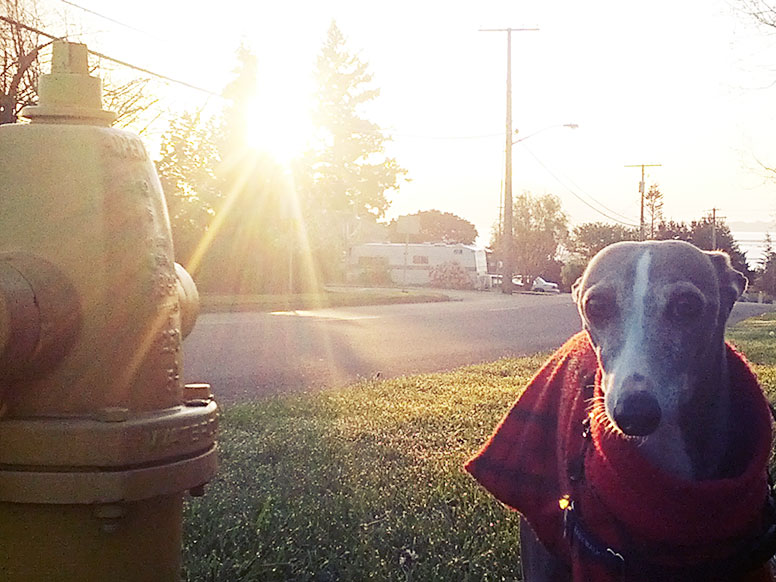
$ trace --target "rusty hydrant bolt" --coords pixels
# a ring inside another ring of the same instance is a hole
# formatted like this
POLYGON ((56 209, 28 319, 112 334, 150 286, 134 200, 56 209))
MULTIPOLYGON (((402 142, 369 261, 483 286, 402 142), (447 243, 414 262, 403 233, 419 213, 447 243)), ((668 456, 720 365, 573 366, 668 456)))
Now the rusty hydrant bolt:
POLYGON ((211 392, 211 388, 210 384, 204 383, 191 383, 184 386, 184 404, 188 407, 202 407, 207 406, 213 400, 213 396, 211 392))
POLYGON ((122 407, 106 407, 98 411, 97 415, 97 419, 102 422, 110 423, 117 422, 126 422, 129 418, 129 409, 122 407))
POLYGON ((108 534, 116 532, 119 528, 121 519, 125 516, 126 512, 125 508, 123 506, 115 504, 103 504, 96 507, 94 511, 94 515, 100 522, 100 530, 108 534))

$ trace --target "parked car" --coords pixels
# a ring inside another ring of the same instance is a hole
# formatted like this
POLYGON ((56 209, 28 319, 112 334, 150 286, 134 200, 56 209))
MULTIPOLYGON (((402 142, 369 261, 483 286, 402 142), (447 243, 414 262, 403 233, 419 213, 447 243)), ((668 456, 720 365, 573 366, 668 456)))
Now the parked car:
MULTIPOLYGON (((495 288, 501 286, 503 278, 501 274, 490 274, 491 286, 495 288)), ((525 288, 522 280, 522 276, 518 275, 512 278, 513 289, 519 291, 525 288)))
POLYGON ((536 277, 533 282, 532 291, 539 292, 554 293, 558 293, 560 292, 558 284, 544 280, 542 277, 536 277))

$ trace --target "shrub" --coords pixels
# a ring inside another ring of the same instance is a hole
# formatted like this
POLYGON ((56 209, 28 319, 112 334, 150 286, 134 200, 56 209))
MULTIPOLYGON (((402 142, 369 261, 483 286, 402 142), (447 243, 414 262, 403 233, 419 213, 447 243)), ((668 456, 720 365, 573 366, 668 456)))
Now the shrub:
POLYGON ((383 265, 368 265, 362 270, 359 277, 359 283, 366 286, 391 286, 393 283, 388 267, 383 265))
POLYGON ((561 273, 561 283, 564 290, 569 291, 574 283, 583 273, 587 264, 586 260, 579 258, 573 258, 564 264, 561 273))
POLYGON ((465 268, 455 261, 452 261, 439 264, 431 269, 430 274, 430 279, 432 287, 451 289, 473 289, 474 282, 465 268))

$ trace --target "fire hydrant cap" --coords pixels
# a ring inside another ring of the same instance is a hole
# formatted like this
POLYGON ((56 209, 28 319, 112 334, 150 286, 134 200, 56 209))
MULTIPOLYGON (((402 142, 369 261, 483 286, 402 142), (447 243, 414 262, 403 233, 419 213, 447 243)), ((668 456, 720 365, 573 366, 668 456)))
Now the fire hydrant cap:
POLYGON ((102 109, 102 86, 100 78, 90 76, 88 70, 88 51, 86 45, 57 40, 53 45, 51 74, 41 76, 38 89, 39 100, 38 105, 25 107, 20 114, 36 122, 80 123, 85 124, 108 125, 116 119, 116 114, 102 109))

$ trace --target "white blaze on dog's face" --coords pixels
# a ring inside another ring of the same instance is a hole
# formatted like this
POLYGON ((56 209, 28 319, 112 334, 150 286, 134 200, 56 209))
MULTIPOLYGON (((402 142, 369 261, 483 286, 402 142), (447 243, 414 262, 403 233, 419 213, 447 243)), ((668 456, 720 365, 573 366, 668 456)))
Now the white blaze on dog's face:
POLYGON ((723 345, 724 325, 734 302, 743 290, 746 281, 741 274, 731 268, 727 256, 721 253, 708 253, 681 241, 622 242, 609 246, 593 258, 573 290, 585 330, 589 333, 603 371, 603 389, 607 414, 615 426, 628 435, 660 441, 665 453, 682 456, 681 409, 694 399, 693 387, 710 374, 708 362, 718 362, 723 345))

